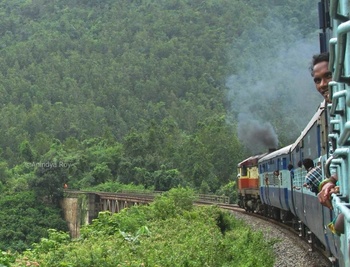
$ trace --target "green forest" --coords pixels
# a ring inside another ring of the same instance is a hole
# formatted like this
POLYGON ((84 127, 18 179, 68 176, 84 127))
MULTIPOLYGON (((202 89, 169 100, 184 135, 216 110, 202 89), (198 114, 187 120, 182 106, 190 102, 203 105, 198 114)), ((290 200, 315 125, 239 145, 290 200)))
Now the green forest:
POLYGON ((317 2, 309 0, 237 0, 233 1, 223 0, 143 0, 3 0, 0 4, 0 155, 0 250, 21 252, 48 235, 47 230, 68 231, 58 204, 63 195, 63 185, 67 184, 70 189, 84 189, 112 191, 134 188, 163 191, 185 186, 199 193, 225 194, 235 201, 236 164, 253 153, 264 152, 272 145, 280 147, 292 143, 298 136, 321 101, 314 89, 307 68, 312 55, 318 52, 318 31, 317 2), (274 139, 268 143, 260 140, 259 132, 270 131, 274 139), (249 133, 258 133, 257 139, 249 133))

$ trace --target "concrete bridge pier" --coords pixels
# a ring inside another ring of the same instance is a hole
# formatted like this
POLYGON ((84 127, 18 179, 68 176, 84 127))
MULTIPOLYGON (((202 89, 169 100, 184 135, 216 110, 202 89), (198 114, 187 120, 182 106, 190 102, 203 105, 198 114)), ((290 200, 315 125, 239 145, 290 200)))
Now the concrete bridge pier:
POLYGON ((99 205, 100 199, 99 195, 92 193, 66 193, 65 197, 61 201, 61 205, 63 212, 64 219, 66 220, 70 233, 71 237, 75 238, 79 237, 80 233, 80 228, 82 225, 91 224, 92 220, 98 217, 99 209, 99 205))

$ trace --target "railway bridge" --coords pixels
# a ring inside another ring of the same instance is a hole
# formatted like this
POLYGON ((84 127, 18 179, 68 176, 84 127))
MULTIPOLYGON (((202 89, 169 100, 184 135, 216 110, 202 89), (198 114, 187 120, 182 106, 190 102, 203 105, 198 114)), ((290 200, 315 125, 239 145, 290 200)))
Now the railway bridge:
MULTIPOLYGON (((89 224, 98 217, 98 213, 102 211, 108 211, 112 213, 116 213, 125 208, 137 205, 143 205, 148 204, 153 201, 156 196, 161 194, 162 192, 145 193, 132 191, 116 193, 104 192, 76 191, 78 190, 64 190, 64 197, 61 202, 64 218, 67 222, 70 233, 73 238, 80 236, 80 227, 83 225, 89 224)), ((198 197, 197 203, 229 203, 229 198, 225 196, 207 195, 200 195, 198 197)))

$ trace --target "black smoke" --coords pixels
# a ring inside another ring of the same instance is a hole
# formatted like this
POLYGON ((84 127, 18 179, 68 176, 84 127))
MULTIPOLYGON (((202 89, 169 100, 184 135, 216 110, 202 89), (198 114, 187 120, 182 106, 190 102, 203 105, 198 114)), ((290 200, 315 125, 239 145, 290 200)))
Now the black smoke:
POLYGON ((267 122, 260 122, 256 120, 251 119, 249 115, 241 113, 238 118, 238 137, 243 143, 250 151, 259 152, 267 152, 267 149, 274 148, 275 150, 278 146, 278 137, 271 123, 267 122))

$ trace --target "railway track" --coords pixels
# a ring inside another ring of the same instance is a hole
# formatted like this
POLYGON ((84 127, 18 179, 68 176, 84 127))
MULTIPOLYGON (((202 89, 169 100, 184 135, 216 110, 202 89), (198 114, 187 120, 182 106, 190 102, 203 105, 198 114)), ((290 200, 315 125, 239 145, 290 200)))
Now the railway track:
MULTIPOLYGON (((330 257, 329 253, 325 251, 323 247, 317 245, 316 243, 310 242, 311 240, 304 236, 300 236, 300 232, 293 227, 293 225, 284 223, 264 216, 260 214, 256 213, 248 212, 241 208, 237 205, 229 204, 218 204, 219 207, 229 211, 236 215, 240 214, 247 218, 249 219, 245 221, 253 221, 248 218, 255 218, 256 220, 260 220, 271 225, 273 229, 274 228, 279 231, 284 233, 287 238, 291 239, 294 243, 311 256, 315 258, 318 258, 318 262, 322 262, 320 263, 307 265, 312 267, 327 266, 334 266, 333 263, 334 258, 330 257)), ((242 216, 237 217, 242 218, 242 216)), ((293 266, 292 264, 288 266, 293 266)))

